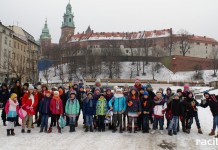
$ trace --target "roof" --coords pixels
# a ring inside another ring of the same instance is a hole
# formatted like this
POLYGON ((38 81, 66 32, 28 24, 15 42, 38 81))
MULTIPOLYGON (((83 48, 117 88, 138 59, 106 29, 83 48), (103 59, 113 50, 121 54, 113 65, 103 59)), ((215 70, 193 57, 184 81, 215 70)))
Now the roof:
POLYGON ((97 40, 126 40, 141 39, 152 38, 169 37, 171 33, 171 29, 165 29, 161 30, 146 31, 132 32, 99 32, 93 33, 95 32, 87 33, 87 34, 83 32, 84 33, 79 33, 73 36, 72 37, 70 42, 86 41, 97 40))

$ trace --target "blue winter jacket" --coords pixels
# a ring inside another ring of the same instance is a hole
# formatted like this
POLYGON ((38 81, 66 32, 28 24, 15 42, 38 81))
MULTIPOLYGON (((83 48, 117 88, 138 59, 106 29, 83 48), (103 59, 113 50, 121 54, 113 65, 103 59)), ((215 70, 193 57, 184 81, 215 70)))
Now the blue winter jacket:
POLYGON ((39 109, 39 113, 44 114, 50 114, 50 103, 51 99, 47 97, 46 97, 42 98, 42 100, 40 102, 39 109))
POLYGON ((113 107, 113 112, 116 113, 125 112, 126 108, 126 99, 123 95, 122 97, 119 93, 119 96, 115 94, 113 98, 109 101, 109 107, 113 107))
POLYGON ((95 115, 96 113, 96 101, 94 99, 90 99, 86 98, 83 103, 83 107, 84 115, 95 115))

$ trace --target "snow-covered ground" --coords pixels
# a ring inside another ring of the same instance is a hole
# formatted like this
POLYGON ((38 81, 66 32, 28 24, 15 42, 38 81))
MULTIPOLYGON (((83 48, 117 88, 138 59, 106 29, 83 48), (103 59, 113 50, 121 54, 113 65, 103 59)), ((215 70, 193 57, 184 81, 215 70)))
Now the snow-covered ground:
MULTIPOLYGON (((172 82, 170 81, 177 82, 188 82, 195 81, 193 78, 194 73, 195 75, 195 71, 179 72, 174 73, 165 67, 164 66, 160 68, 159 73, 155 73, 155 79, 158 81, 163 81, 172 82)), ((123 79, 130 79, 130 75, 131 69, 136 70, 136 66, 133 65, 132 67, 131 62, 121 62, 121 73, 120 78, 123 79)), ((152 63, 148 63, 150 64, 145 66, 145 71, 146 75, 144 77, 142 74, 142 69, 141 67, 140 70, 140 78, 142 79, 151 80, 153 79, 152 72, 152 63)), ((213 70, 204 70, 202 71, 203 75, 203 80, 205 83, 209 83, 211 81, 217 80, 218 78, 216 77, 212 77, 211 75, 213 74, 213 70)), ((54 68, 50 68, 49 78, 49 83, 54 83, 61 82, 59 75, 58 77, 59 72, 57 68, 57 74, 58 75, 54 76, 54 68)), ((67 67, 66 63, 64 66, 64 81, 68 82, 67 67)), ((41 71, 39 74, 39 80, 40 78, 42 82, 46 82, 45 77, 44 79, 43 74, 41 71)), ((106 74, 102 74, 97 77, 98 78, 102 78, 100 79, 106 78, 109 76, 106 74)), ((136 75, 132 77, 134 78, 133 79, 137 76, 136 75)), ((79 77, 79 72, 78 75, 79 77)), ((141 66, 142 67, 142 63, 141 66)))
POLYGON ((203 132, 203 135, 198 134, 195 122, 193 123, 191 132, 190 134, 186 134, 180 131, 177 136, 168 137, 166 129, 164 131, 164 135, 157 133, 153 135, 151 134, 134 133, 130 133, 124 132, 123 134, 117 133, 113 133, 107 129, 105 133, 100 133, 96 132, 92 133, 85 133, 81 123, 83 119, 80 119, 79 127, 77 127, 75 133, 69 133, 69 127, 65 127, 62 134, 57 133, 57 129, 53 128, 54 132, 50 134, 43 133, 39 133, 39 128, 36 127, 33 129, 31 134, 26 133, 22 134, 21 132, 21 127, 16 127, 15 130, 16 136, 12 137, 13 136, 7 137, 6 134, 6 127, 0 125, 0 150, 10 150, 14 149, 19 150, 57 150, 68 150, 73 149, 78 150, 82 149, 95 150, 112 150, 110 149, 119 150, 141 150, 139 149, 146 150, 144 149, 153 150, 161 150, 167 147, 169 147, 165 149, 171 149, 180 150, 184 149, 191 150, 217 150, 217 145, 197 145, 195 140, 201 140, 201 144, 205 140, 213 140, 213 137, 208 136, 212 126, 212 116, 209 108, 199 108, 199 117, 203 132))

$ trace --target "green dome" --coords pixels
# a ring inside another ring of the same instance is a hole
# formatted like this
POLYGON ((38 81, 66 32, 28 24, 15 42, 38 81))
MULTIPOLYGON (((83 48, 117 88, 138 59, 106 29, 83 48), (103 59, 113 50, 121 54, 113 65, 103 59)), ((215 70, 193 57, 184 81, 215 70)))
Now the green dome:
POLYGON ((47 19, 46 19, 44 27, 42 30, 42 32, 40 36, 40 39, 51 39, 51 35, 49 34, 49 30, 47 24, 47 19))

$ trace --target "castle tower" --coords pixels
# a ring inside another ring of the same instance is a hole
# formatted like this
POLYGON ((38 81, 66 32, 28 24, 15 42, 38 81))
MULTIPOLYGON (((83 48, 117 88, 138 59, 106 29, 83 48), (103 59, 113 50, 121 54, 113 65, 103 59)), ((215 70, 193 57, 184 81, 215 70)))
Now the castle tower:
POLYGON ((72 12, 72 7, 70 3, 71 2, 69 2, 66 8, 66 13, 64 13, 63 19, 64 19, 62 23, 61 32, 61 36, 59 42, 60 45, 62 45, 69 41, 70 39, 74 34, 75 27, 74 22, 73 20, 74 16, 72 12))
POLYGON ((42 32, 40 36, 40 42, 42 50, 42 55, 46 54, 44 53, 50 50, 51 46, 51 35, 50 35, 47 23, 47 18, 44 25, 44 29, 43 27, 42 32))

